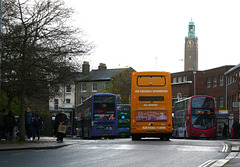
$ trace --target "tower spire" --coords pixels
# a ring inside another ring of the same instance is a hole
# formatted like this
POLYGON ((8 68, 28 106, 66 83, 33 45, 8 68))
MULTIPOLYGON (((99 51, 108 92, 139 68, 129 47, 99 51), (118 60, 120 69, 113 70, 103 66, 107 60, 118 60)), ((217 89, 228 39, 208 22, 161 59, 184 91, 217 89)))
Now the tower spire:
POLYGON ((193 20, 192 22, 192 18, 191 16, 191 21, 189 22, 188 29, 188 38, 195 38, 195 26, 193 20))

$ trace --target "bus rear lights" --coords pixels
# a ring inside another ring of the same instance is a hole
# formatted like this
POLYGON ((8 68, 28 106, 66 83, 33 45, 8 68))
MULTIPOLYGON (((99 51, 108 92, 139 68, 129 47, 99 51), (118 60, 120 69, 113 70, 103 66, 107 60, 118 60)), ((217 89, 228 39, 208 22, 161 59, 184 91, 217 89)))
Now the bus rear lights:
POLYGON ((136 95, 132 96, 135 98, 136 98, 136 95))
POLYGON ((133 119, 132 122, 135 123, 135 119, 133 119))

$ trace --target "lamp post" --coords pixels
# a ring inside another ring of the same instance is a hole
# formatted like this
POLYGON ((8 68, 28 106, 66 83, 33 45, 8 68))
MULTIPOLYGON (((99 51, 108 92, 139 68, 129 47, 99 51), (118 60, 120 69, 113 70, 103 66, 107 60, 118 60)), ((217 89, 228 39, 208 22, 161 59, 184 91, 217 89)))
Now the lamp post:
POLYGON ((196 71, 193 71, 194 79, 194 97, 196 94, 196 71))
POLYGON ((194 60, 193 74, 194 76, 194 97, 196 94, 196 64, 194 60))

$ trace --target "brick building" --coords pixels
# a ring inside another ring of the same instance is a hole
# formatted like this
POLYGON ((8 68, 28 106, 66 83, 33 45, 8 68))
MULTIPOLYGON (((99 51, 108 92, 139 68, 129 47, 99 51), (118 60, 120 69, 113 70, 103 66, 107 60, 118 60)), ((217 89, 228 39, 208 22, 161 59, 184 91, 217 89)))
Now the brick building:
POLYGON ((172 82, 172 90, 173 100, 176 101, 181 98, 186 98, 195 95, 207 95, 211 96, 215 98, 216 110, 217 111, 222 110, 226 110, 226 76, 223 74, 226 72, 234 66, 228 65, 230 66, 223 66, 203 71, 193 71, 193 70, 174 73, 171 74, 172 82))
POLYGON ((226 96, 227 100, 225 105, 228 107, 226 107, 229 112, 229 114, 231 114, 233 118, 233 120, 238 120, 239 123, 239 121, 240 115, 239 117, 240 111, 240 107, 238 103, 236 103, 240 101, 240 64, 237 65, 230 69, 226 72, 225 73, 227 81, 226 91, 226 96))

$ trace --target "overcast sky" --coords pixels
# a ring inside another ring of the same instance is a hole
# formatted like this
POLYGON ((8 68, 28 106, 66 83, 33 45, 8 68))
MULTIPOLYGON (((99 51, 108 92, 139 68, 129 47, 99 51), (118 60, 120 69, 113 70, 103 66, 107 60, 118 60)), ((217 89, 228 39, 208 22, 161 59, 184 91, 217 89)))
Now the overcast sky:
POLYGON ((138 71, 157 71, 179 72, 184 70, 184 62, 180 60, 184 58, 184 46, 185 38, 188 34, 188 25, 191 20, 195 23, 195 29, 198 42, 199 70, 205 70, 226 65, 236 65, 240 63, 240 13, 238 0, 143 0, 65 0, 67 5, 75 9, 74 21, 74 25, 82 29, 86 35, 87 40, 93 42, 96 46, 94 53, 85 60, 90 62, 91 68, 96 69, 100 63, 105 63, 108 69, 113 68, 131 67, 138 71))

